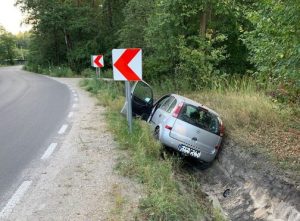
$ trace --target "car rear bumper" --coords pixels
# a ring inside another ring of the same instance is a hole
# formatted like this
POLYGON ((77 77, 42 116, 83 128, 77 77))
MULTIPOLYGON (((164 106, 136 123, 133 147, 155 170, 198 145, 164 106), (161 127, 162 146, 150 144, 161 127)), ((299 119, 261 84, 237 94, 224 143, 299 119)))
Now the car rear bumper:
MULTIPOLYGON (((177 151, 179 151, 178 149, 179 145, 183 145, 189 146, 184 143, 178 140, 171 137, 170 136, 170 130, 163 128, 161 131, 160 138, 160 142, 165 145, 172 148, 177 151)), ((201 152, 201 154, 199 160, 205 161, 206 162, 210 162, 214 160, 216 156, 217 152, 217 151, 208 152, 200 149, 195 149, 201 152)))

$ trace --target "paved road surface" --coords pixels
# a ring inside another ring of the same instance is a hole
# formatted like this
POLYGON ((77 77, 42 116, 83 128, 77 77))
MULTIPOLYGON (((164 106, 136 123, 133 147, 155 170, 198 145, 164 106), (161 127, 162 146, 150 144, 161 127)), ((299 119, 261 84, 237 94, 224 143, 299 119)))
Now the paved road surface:
POLYGON ((11 196, 21 181, 22 172, 28 167, 33 160, 39 157, 47 148, 52 137, 55 136, 67 114, 70 104, 71 95, 69 90, 66 86, 44 76, 32 74, 28 72, 22 71, 20 66, 16 67, 10 67, 0 68, 0 210, 11 196))

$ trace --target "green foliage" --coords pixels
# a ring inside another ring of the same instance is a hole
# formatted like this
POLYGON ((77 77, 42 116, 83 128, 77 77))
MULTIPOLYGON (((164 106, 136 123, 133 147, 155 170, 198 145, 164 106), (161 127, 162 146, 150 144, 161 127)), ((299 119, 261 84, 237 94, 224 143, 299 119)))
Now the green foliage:
POLYGON ((5 30, 1 25, 0 27, 0 64, 3 63, 5 62, 3 61, 8 61, 9 64, 12 65, 14 64, 14 60, 16 56, 16 40, 14 36, 10 33, 5 30))
POLYGON ((155 1, 145 1, 133 0, 129 0, 125 7, 123 11, 125 18, 122 27, 119 31, 120 35, 119 36, 120 46, 126 48, 141 48, 147 51, 147 45, 145 41, 145 35, 146 29, 148 25, 148 17, 152 14, 154 7, 155 1))
POLYGON ((144 79, 160 82, 173 78, 186 80, 176 82, 177 89, 187 86, 191 90, 214 89, 222 81, 226 81, 227 76, 253 76, 260 85, 257 89, 272 88, 268 93, 277 101, 295 103, 299 102, 300 85, 299 80, 299 62, 300 58, 299 39, 299 16, 300 12, 299 1, 288 0, 284 2, 275 0, 261 0, 257 1, 229 0, 224 1, 212 0, 153 0, 149 1, 123 0, 17 0, 17 5, 28 14, 27 22, 33 25, 28 63, 33 66, 39 65, 44 68, 51 66, 69 66, 77 75, 90 66, 90 55, 100 53, 105 55, 105 70, 111 69, 111 53, 113 48, 139 47, 143 49, 144 79))
POLYGON ((30 39, 30 33, 28 32, 24 32, 26 33, 20 33, 16 35, 15 34, 16 44, 16 58, 22 60, 26 60, 29 53, 29 49, 30 39))
POLYGON ((40 0, 36 1, 30 0, 18 0, 17 3, 23 11, 30 12, 27 21, 33 25, 33 33, 29 63, 34 63, 43 66, 67 64, 74 72, 79 73, 88 65, 90 64, 89 59, 90 55, 97 48, 93 48, 94 44, 94 38, 97 34, 97 24, 100 1, 66 1, 54 0, 46 1, 40 0))
POLYGON ((24 67, 25 70, 37 73, 48 75, 54 77, 72 77, 76 76, 72 70, 69 67, 65 66, 52 66, 46 67, 48 68, 39 65, 31 64, 26 64, 24 67))
POLYGON ((300 35, 300 5, 299 1, 289 0, 285 1, 267 0, 262 0, 257 3, 257 10, 248 12, 248 17, 254 27, 252 31, 244 33, 244 41, 249 49, 251 54, 250 60, 257 68, 257 73, 255 74, 261 77, 259 79, 266 83, 270 83, 278 87, 271 94, 282 101, 286 100, 292 102, 300 102, 299 98, 300 90, 300 35))

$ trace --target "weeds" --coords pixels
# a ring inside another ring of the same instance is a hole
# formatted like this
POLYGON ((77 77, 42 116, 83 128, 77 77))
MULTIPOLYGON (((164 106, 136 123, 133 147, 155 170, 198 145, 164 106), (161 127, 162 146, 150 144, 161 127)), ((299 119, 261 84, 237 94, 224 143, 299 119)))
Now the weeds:
POLYGON ((55 66, 43 67, 39 65, 25 65, 24 68, 25 70, 34 72, 47 75, 54 77, 73 77, 77 75, 68 67, 64 66, 55 66))

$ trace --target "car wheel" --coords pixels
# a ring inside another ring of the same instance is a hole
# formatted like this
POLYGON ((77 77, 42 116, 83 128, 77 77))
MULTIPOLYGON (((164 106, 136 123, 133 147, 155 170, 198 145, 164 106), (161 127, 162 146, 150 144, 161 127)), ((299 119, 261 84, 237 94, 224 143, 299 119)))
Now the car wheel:
POLYGON ((159 140, 160 128, 158 127, 156 127, 154 131, 154 138, 157 140, 159 140))
POLYGON ((200 161, 199 168, 199 169, 204 170, 205 170, 211 167, 213 163, 213 161, 211 162, 200 161))

